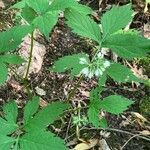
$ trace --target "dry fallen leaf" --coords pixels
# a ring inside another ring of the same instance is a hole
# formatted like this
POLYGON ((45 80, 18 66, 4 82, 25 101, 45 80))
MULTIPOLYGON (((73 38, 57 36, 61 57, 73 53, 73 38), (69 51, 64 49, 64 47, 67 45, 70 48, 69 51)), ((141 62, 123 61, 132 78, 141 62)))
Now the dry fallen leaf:
MULTIPOLYGON (((44 45, 39 43, 35 41, 34 42, 32 60, 31 65, 29 70, 29 74, 32 73, 37 73, 41 70, 43 62, 44 56, 46 53, 46 49, 44 45)), ((26 72, 27 68, 28 61, 30 48, 30 42, 31 40, 29 36, 28 36, 24 38, 24 42, 21 45, 21 47, 19 51, 20 57, 21 55, 23 59, 24 58, 27 62, 23 64, 23 65, 18 68, 17 73, 24 76, 26 72)))
POLYGON ((147 119, 140 114, 136 112, 132 112, 132 114, 136 117, 138 118, 136 119, 140 119, 143 123, 148 121, 147 120, 147 119))
POLYGON ((99 150, 110 150, 110 149, 105 139, 103 139, 99 141, 100 146, 99 150))
POLYGON ((146 130, 144 130, 139 133, 146 136, 149 136, 150 135, 150 131, 146 130))
POLYGON ((92 148, 97 145, 98 141, 98 139, 92 139, 87 142, 84 142, 77 145, 75 147, 73 150, 88 150, 92 148))

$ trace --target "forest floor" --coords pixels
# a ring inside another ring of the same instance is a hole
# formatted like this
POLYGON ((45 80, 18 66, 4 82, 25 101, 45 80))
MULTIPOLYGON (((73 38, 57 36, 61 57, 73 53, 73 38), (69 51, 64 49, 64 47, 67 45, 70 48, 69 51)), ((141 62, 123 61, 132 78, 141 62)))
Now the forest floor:
MULTIPOLYGON (((113 150, 122 150, 120 149, 129 150, 150 150, 150 142, 140 137, 139 133, 142 131, 150 131, 150 116, 145 113, 141 108, 141 104, 145 101, 150 101, 150 88, 144 85, 126 84, 118 84, 111 80, 107 80, 107 90, 103 94, 104 97, 109 95, 115 93, 122 95, 135 101, 134 105, 126 112, 121 115, 117 116, 107 115, 110 130, 104 131, 89 127, 83 127, 80 134, 81 138, 85 140, 96 139, 105 139, 109 148, 113 150), (126 142, 126 144, 123 148, 123 146, 126 142), (136 112, 137 114, 133 113, 136 112), (146 119, 147 121, 143 120, 146 119)), ((93 47, 93 43, 72 33, 70 29, 64 24, 64 20, 61 18, 52 33, 50 42, 48 41, 42 36, 37 36, 36 41, 41 44, 46 48, 46 52, 44 56, 41 69, 38 73, 31 73, 29 83, 30 83, 30 87, 35 94, 41 96, 41 106, 47 105, 47 103, 52 101, 65 99, 67 94, 73 86, 77 81, 76 79, 71 79, 67 74, 60 74, 52 73, 47 69, 52 66, 53 62, 59 58, 66 55, 82 52, 86 52, 90 55, 93 47), (42 89, 42 93, 38 92, 42 89)), ((0 108, 4 104, 10 99, 15 99, 21 111, 27 100, 27 95, 26 91, 21 88, 22 84, 20 83, 15 75, 10 75, 8 82, 2 87, 0 87, 0 108)), ((133 9, 137 12, 130 27, 139 31, 147 37, 150 38, 150 11, 144 12, 144 2, 139 0, 133 0, 133 9)), ((54 132, 61 137, 66 140, 67 145, 69 145, 71 149, 80 142, 76 140, 75 127, 71 122, 72 116, 68 116, 65 120, 66 124, 60 124, 57 122, 49 128, 54 132)), ((103 11, 104 12, 112 6, 110 5, 123 5, 127 3, 127 0, 102 0, 102 3, 98 0, 81 0, 81 3, 88 5, 97 13, 101 16, 103 11)), ((84 107, 88 102, 88 98, 90 89, 96 85, 94 79, 89 81, 90 80, 83 81, 77 91, 75 96, 72 101, 72 104, 76 106, 78 101, 82 101, 84 107)), ((142 61, 134 62, 130 62, 129 64, 131 68, 140 72, 140 68, 142 67, 142 72, 145 76, 150 78, 150 60, 146 65, 142 61)), ((6 24, 13 25, 13 12, 9 13, 4 8, 0 10, 0 23, 1 23, 1 18, 5 24, 1 24, 0 25, 0 30, 5 28, 6 24)), ((6 3, 7 8, 13 4, 12 0, 7 0, 6 3)), ((96 146, 91 148, 91 150, 101 150, 96 146)), ((86 113, 82 112, 83 116, 86 113)))

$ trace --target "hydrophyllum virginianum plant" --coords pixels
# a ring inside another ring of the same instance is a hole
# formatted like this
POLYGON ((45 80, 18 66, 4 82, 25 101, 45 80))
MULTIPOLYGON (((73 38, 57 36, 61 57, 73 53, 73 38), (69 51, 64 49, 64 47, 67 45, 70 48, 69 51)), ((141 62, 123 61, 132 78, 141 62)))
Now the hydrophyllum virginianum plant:
POLYGON ((101 50, 104 48, 109 48, 112 52, 116 54, 123 59, 128 60, 132 60, 135 58, 139 58, 147 55, 148 52, 150 52, 150 40, 145 38, 139 33, 135 30, 123 30, 132 21, 133 17, 133 12, 131 8, 131 4, 121 6, 113 6, 110 10, 103 14, 100 20, 100 24, 98 24, 87 15, 79 14, 74 8, 69 8, 65 10, 65 16, 67 19, 66 23, 72 30, 75 33, 86 38, 93 40, 96 44, 97 49, 94 51, 91 60, 88 55, 89 54, 81 53, 63 57, 56 61, 51 69, 55 72, 64 72, 69 69, 71 76, 80 76, 79 82, 81 82, 83 78, 90 78, 96 77, 98 82, 96 88, 91 90, 90 95, 90 103, 89 108, 87 113, 88 121, 96 127, 107 127, 107 122, 104 116, 99 115, 101 111, 105 111, 117 115, 121 113, 127 109, 127 108, 134 102, 130 100, 119 95, 111 95, 107 97, 102 98, 100 94, 103 90, 107 77, 111 77, 115 81, 120 83, 133 82, 143 82, 143 80, 136 77, 131 70, 127 67, 119 63, 113 62, 109 60, 106 60, 105 55, 101 50))
MULTIPOLYGON (((71 27, 73 32, 79 35, 90 39, 96 42, 98 47, 90 59, 88 55, 84 53, 81 53, 63 57, 56 61, 50 70, 60 73, 69 70, 72 77, 75 76, 80 76, 77 84, 68 96, 66 102, 68 103, 74 95, 76 90, 80 83, 85 78, 90 78, 97 77, 98 81, 97 87, 90 92, 90 103, 87 114, 88 118, 74 118, 74 122, 77 126, 84 125, 91 122, 96 127, 107 127, 107 122, 104 116, 100 116, 100 111, 106 111, 115 114, 119 114, 126 110, 128 106, 132 104, 132 101, 118 95, 112 95, 105 98, 102 98, 100 94, 108 76, 118 82, 143 82, 135 76, 130 69, 118 63, 115 63, 105 59, 104 55, 100 50, 105 47, 110 49, 119 56, 124 59, 132 60, 132 59, 144 56, 150 51, 150 41, 142 36, 137 32, 133 30, 124 31, 124 29, 128 23, 132 21, 132 14, 131 5, 127 5, 119 7, 115 6, 109 11, 104 14, 101 19, 101 24, 98 24, 91 19, 89 15, 93 12, 89 7, 81 5, 74 0, 24 0, 11 7, 19 9, 20 16, 24 21, 24 25, 18 25, 0 33, 0 83, 1 85, 6 82, 9 64, 21 64, 24 60, 19 56, 14 54, 15 50, 20 44, 25 36, 30 33, 31 35, 31 47, 29 60, 26 74, 23 80, 27 88, 27 79, 31 62, 33 49, 33 33, 35 29, 39 29, 45 36, 48 40, 49 34, 57 22, 59 17, 59 13, 63 11, 66 19, 67 19, 66 24, 71 27)), ((69 104, 57 102, 50 104, 38 112, 39 97, 33 97, 33 93, 29 93, 31 100, 26 105, 24 111, 23 125, 17 122, 17 107, 15 102, 11 101, 3 107, 4 114, 0 120, 0 122, 2 129, 0 132, 0 150, 11 150, 9 149, 18 150, 39 150, 37 149, 46 150, 53 149, 57 150, 62 149, 67 149, 64 145, 64 141, 56 137, 51 133, 46 131, 47 126, 51 124, 63 111, 69 107, 69 104)))

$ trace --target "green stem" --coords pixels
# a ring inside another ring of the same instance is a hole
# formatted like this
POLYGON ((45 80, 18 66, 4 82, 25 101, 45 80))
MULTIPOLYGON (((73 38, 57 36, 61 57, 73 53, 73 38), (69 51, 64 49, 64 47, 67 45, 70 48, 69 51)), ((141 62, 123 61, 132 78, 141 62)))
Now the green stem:
POLYGON ((26 73, 25 78, 26 81, 28 77, 28 76, 31 63, 32 59, 33 51, 33 47, 34 37, 33 33, 34 35, 34 30, 31 34, 31 43, 30 52, 28 64, 26 73))

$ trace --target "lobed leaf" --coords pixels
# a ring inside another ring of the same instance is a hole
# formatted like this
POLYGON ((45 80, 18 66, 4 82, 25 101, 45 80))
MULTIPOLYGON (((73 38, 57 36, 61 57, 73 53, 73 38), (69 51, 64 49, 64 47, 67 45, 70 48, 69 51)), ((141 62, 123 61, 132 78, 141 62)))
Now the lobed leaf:
POLYGON ((129 5, 119 6, 113 6, 111 10, 106 12, 102 17, 101 20, 102 27, 103 33, 103 38, 106 38, 107 40, 107 36, 108 36, 123 28, 125 28, 130 21, 131 21, 133 17, 132 16, 133 11, 131 9, 131 4, 127 4, 129 5))
POLYGON ((58 12, 48 12, 43 15, 39 16, 34 19, 33 23, 35 26, 35 27, 39 28, 42 33, 48 38, 49 36, 49 34, 57 22, 58 20, 58 12))
POLYGON ((133 101, 130 100, 126 98, 116 95, 112 95, 110 96, 109 96, 105 98, 101 101, 100 107, 108 112, 113 113, 111 114, 115 114, 117 115, 128 109, 128 105, 129 107, 132 103, 133 105, 133 101))
POLYGON ((33 97, 32 100, 29 100, 24 109, 24 124, 26 125, 30 119, 31 119, 38 109, 39 107, 39 101, 40 101, 39 97, 33 97))
POLYGON ((89 38, 97 42, 98 43, 100 43, 101 39, 101 32, 100 28, 97 23, 92 20, 89 16, 86 16, 80 13, 74 9, 67 9, 65 12, 65 17, 67 18, 67 22, 66 22, 69 27, 73 30, 73 32, 79 35, 84 37, 89 38))
POLYGON ((16 139, 14 139, 14 138, 3 135, 0 134, 0 149, 3 150, 10 150, 16 139))
POLYGON ((29 7, 33 8, 39 15, 40 13, 40 15, 45 13, 49 6, 49 0, 26 0, 26 4, 27 3, 29 7))
POLYGON ((11 50, 13 50, 17 48, 22 41, 22 40, 28 33, 32 32, 33 28, 31 26, 25 25, 19 25, 14 27, 10 29, 9 29, 6 31, 0 33, 0 53, 7 52, 11 50))
POLYGON ((109 48, 119 56, 123 58, 128 59, 130 60, 134 58, 146 56, 149 51, 150 53, 150 40, 147 39, 136 34, 131 34, 124 33, 120 34, 114 34, 107 38, 105 42, 101 45, 104 47, 105 47, 109 48))
POLYGON ((19 142, 20 144, 21 149, 24 150, 40 150, 38 149, 43 150, 51 150, 49 149, 58 150, 67 150, 67 149, 64 144, 64 141, 63 140, 59 138, 54 136, 52 133, 48 132, 41 131, 37 131, 35 132, 27 133, 22 137, 21 137, 19 142))
POLYGON ((85 58, 88 62, 89 60, 89 59, 87 55, 83 53, 78 53, 80 54, 69 55, 71 56, 65 56, 56 61, 55 62, 53 66, 53 68, 49 69, 55 72, 61 73, 59 72, 65 72, 67 70, 71 70, 71 75, 76 75, 80 74, 81 70, 87 65, 83 64, 80 64, 80 58, 85 58))
POLYGON ((143 80, 138 79, 133 73, 130 69, 118 63, 115 63, 111 65, 107 70, 107 74, 116 81, 119 82, 123 82, 123 83, 135 81, 136 82, 140 82, 143 80))
POLYGON ((40 111, 36 114, 35 115, 34 117, 29 119, 27 124, 26 124, 24 128, 25 128, 26 131, 30 131, 33 132, 31 131, 41 130, 45 130, 47 126, 54 122, 60 114, 62 114, 64 110, 66 110, 69 106, 70 105, 66 104, 60 102, 57 102, 53 103, 47 106, 40 111))
POLYGON ((26 61, 19 56, 14 54, 7 54, 5 55, 0 55, 0 62, 11 64, 16 64, 14 65, 21 64, 26 61))

